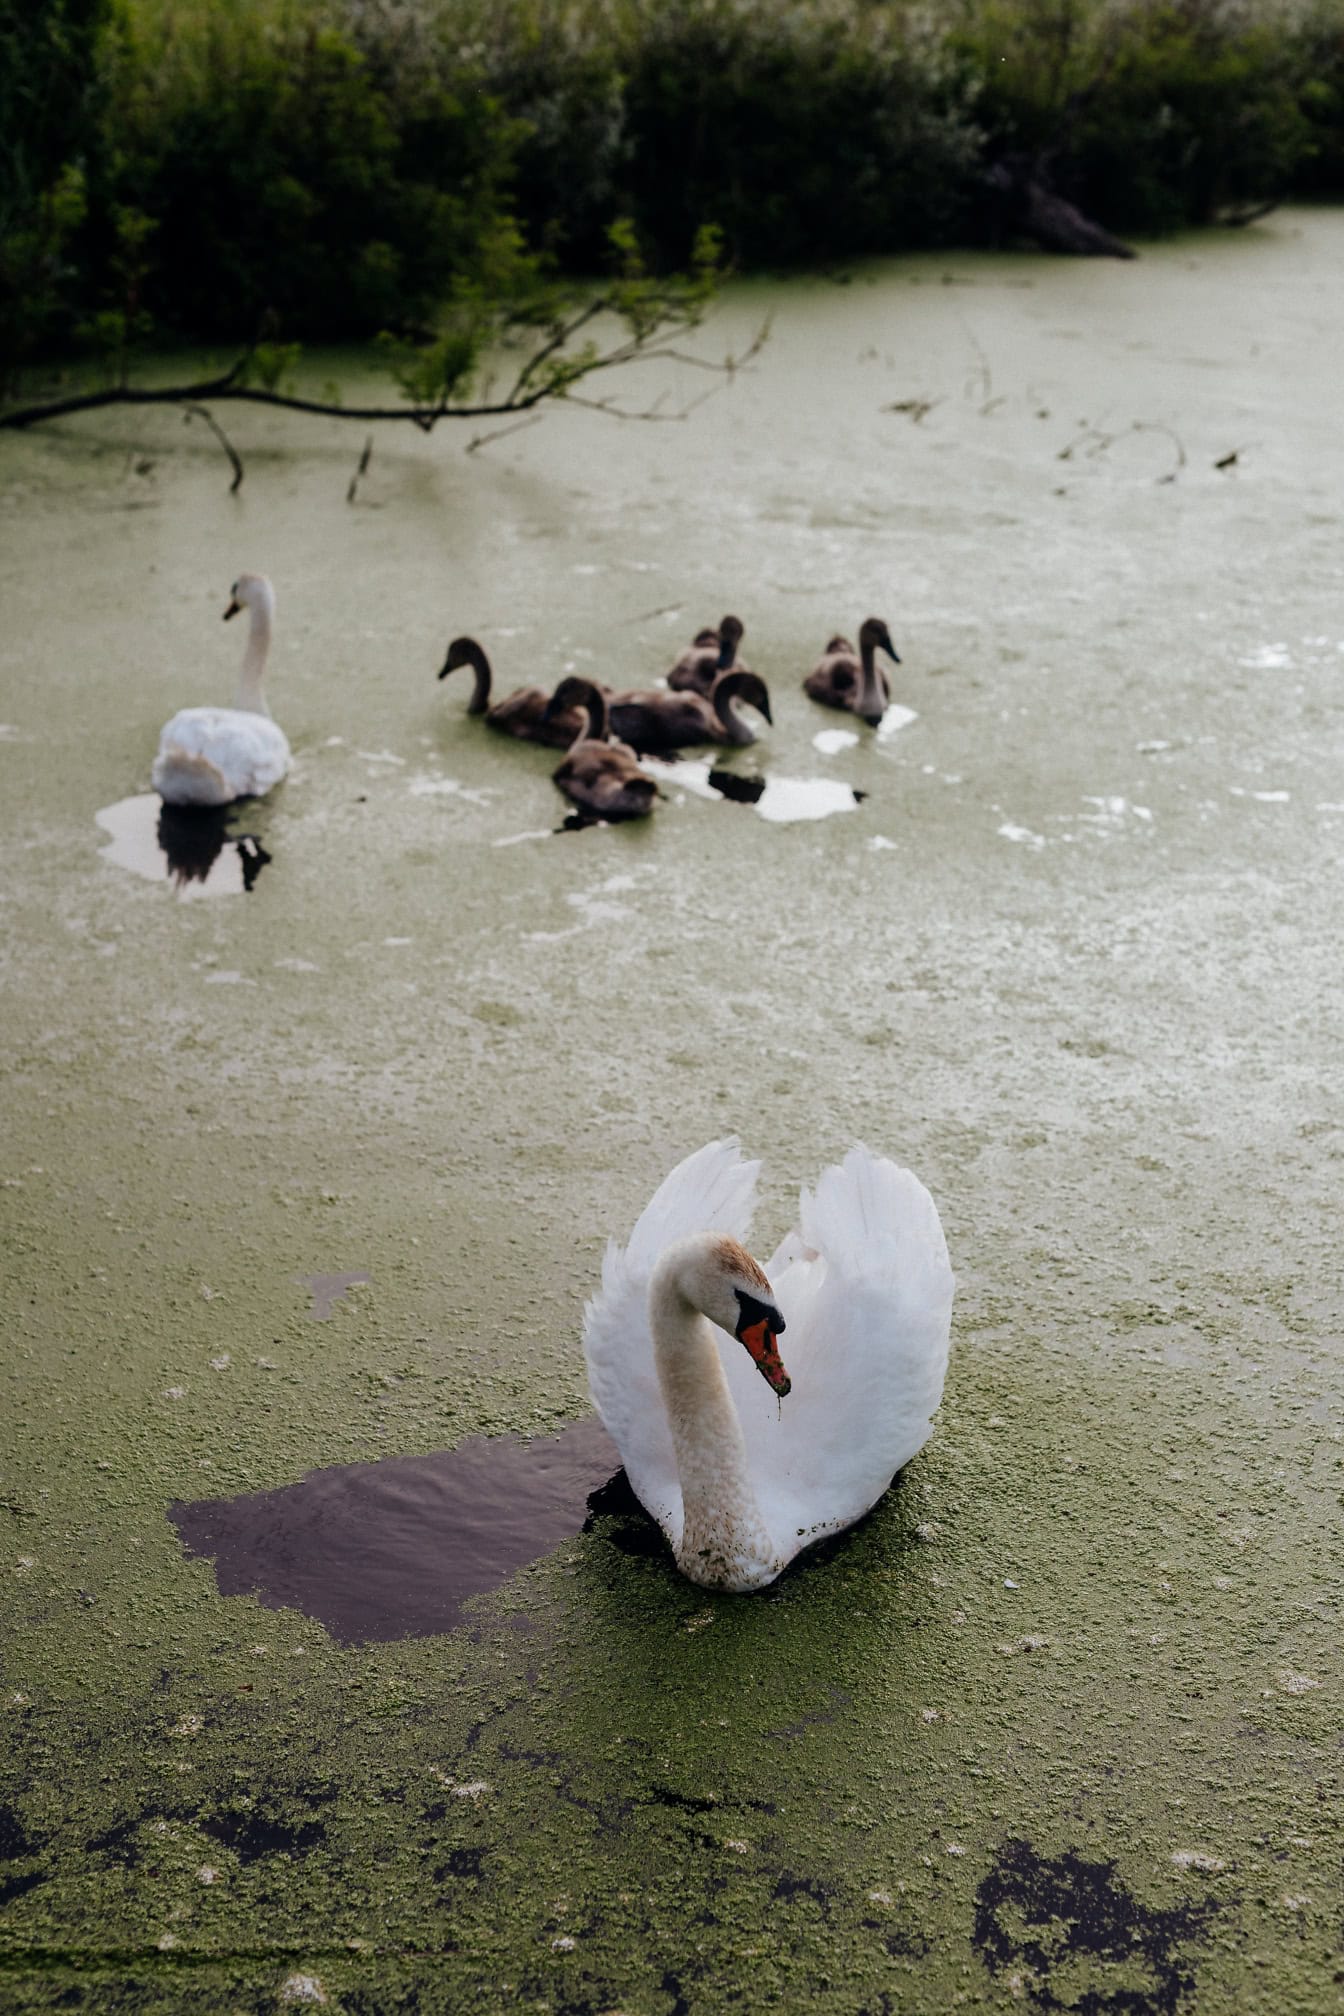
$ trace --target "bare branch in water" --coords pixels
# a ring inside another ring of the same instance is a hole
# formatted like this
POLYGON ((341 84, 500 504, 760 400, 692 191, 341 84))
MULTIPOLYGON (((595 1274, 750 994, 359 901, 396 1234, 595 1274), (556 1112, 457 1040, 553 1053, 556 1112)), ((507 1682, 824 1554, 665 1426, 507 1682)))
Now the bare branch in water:
POLYGON ((1131 432, 1155 432, 1164 435, 1172 444, 1176 453, 1176 461, 1173 468, 1157 479, 1160 483, 1173 482, 1180 470, 1186 466, 1187 458, 1183 442, 1174 429, 1163 423, 1136 422, 1132 423, 1131 432))
POLYGON ((1163 435, 1172 445, 1176 459, 1173 467, 1154 480, 1162 484, 1174 482, 1181 469, 1187 465, 1187 455, 1181 438, 1173 428, 1165 423, 1133 421, 1128 428, 1115 432, 1107 432, 1089 423, 1058 452, 1055 459, 1070 460, 1080 448, 1092 460, 1106 453, 1125 434, 1153 432, 1163 435))
POLYGON ((189 424, 193 417, 202 419, 210 429, 224 450, 233 468, 233 479, 230 486, 230 494, 236 494, 244 479, 244 466, 236 450, 208 409, 196 404, 189 404, 184 411, 184 424, 189 424))
POLYGON ((369 435, 352 478, 348 487, 346 500, 348 504, 354 504, 360 481, 366 473, 369 466, 373 449, 373 436, 369 435))
POLYGON ((1255 222, 1279 208, 1283 198, 1275 197, 1263 201, 1246 209, 1222 214, 1217 221, 1221 224, 1233 228, 1242 228, 1255 222))
POLYGON ((507 427, 500 428, 484 434, 475 435, 466 445, 465 452, 472 453, 509 435, 541 423, 544 416, 539 413, 533 413, 507 427))
MULTIPOLYGON (((718 359, 699 357, 658 340, 658 328, 694 326, 698 318, 670 302, 604 351, 586 347, 568 359, 564 353, 576 334, 603 313, 620 313, 620 297, 606 292, 555 326, 523 365, 505 397, 455 404, 450 391, 427 401, 411 398, 401 405, 346 406, 331 398, 308 398, 248 381, 255 354, 248 350, 222 374, 186 385, 155 387, 117 385, 0 411, 0 429, 22 429, 48 421, 115 406, 175 405, 206 421, 227 453, 234 471, 233 490, 244 480, 242 460, 206 406, 228 401, 348 421, 409 423, 429 434, 440 421, 520 416, 519 427, 541 417, 535 410, 547 401, 566 400, 620 418, 683 419, 761 351, 770 330, 766 320, 743 353, 718 359), (609 399, 588 399, 576 394, 574 386, 598 372, 614 370, 643 361, 671 361, 713 374, 716 383, 674 412, 663 410, 666 394, 641 411, 622 408, 609 399)), ((346 494, 352 503, 372 449, 371 437, 346 494)), ((516 428, 475 437, 467 446, 470 452, 516 428)))

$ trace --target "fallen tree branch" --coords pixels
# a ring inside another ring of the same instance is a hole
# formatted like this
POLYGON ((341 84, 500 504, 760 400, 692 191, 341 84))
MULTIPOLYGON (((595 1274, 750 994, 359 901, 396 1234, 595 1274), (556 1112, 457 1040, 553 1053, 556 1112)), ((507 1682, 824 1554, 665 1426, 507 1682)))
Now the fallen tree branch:
POLYGON ((527 364, 504 399, 468 404, 445 399, 432 404, 349 406, 330 400, 314 399, 245 382, 250 353, 238 359, 225 374, 186 385, 158 387, 112 386, 0 411, 0 429, 20 430, 55 419, 115 406, 175 405, 205 416, 204 403, 235 402, 323 417, 367 423, 410 422, 428 434, 440 421, 503 417, 528 413, 548 399, 569 399, 621 417, 638 417, 602 401, 575 400, 571 384, 596 373, 647 361, 676 361, 729 379, 759 354, 769 334, 769 321, 764 322, 741 357, 704 358, 633 336, 577 365, 575 380, 531 382, 544 360, 550 361, 579 328, 609 304, 604 298, 569 323, 561 336, 553 335, 527 364))

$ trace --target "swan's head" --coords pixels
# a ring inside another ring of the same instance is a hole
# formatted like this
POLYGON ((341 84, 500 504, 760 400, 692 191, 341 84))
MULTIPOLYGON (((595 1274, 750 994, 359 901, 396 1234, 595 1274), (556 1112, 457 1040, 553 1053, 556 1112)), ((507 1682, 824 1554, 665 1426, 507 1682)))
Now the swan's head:
POLYGON ((450 641, 444 663, 437 677, 443 679, 456 669, 465 666, 475 666, 481 648, 472 637, 460 636, 450 641))
POLYGON ((882 619, 871 617, 864 621, 860 633, 860 647, 870 646, 874 649, 881 648, 894 664, 901 662, 892 642, 886 623, 882 619))
POLYGON ((695 1235, 666 1250, 658 1265, 670 1273, 683 1296, 715 1324, 742 1343, 771 1388, 782 1397, 790 1391, 791 1382, 781 1360, 777 1340, 786 1323, 764 1270, 736 1239, 718 1234, 695 1235))
POLYGON ((274 590, 269 578, 260 573, 242 573, 232 585, 229 604, 223 613, 223 620, 229 620, 246 608, 273 614, 275 605, 274 590))
POLYGON ((548 701, 543 713, 543 720, 549 723, 576 708, 587 708, 590 734, 593 739, 603 740, 608 738, 607 700, 604 690, 593 681, 580 675, 567 675, 557 686, 548 701))
POLYGON ((718 631, 718 637, 720 644, 720 663, 725 669, 733 663, 738 645, 744 633, 744 625, 735 615, 727 615, 721 620, 718 631))
POLYGON ((713 690, 716 696, 721 689, 726 696, 739 699, 758 710, 769 724, 773 725, 768 689, 758 674, 744 667, 734 667, 719 674, 713 690))

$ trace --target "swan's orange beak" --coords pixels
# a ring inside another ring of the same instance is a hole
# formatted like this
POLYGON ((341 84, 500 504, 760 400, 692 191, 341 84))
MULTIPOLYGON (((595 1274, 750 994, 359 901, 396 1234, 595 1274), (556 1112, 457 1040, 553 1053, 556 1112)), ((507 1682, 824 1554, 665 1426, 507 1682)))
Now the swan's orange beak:
POLYGON ((787 1395, 791 1389, 791 1381, 779 1356, 776 1334, 765 1319, 743 1325, 738 1334, 763 1376, 779 1396, 787 1395))

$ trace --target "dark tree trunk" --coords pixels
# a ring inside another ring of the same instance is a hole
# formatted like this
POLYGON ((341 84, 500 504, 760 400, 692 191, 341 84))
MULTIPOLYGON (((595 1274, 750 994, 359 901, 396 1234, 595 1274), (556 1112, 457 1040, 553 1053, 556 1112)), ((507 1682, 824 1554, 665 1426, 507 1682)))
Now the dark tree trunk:
POLYGON ((1074 256, 1105 256, 1128 259, 1136 256, 1132 248, 1089 218, 1052 188, 1041 156, 1008 156, 989 170, 987 179, 999 202, 1001 235, 1024 235, 1047 251, 1074 256))

